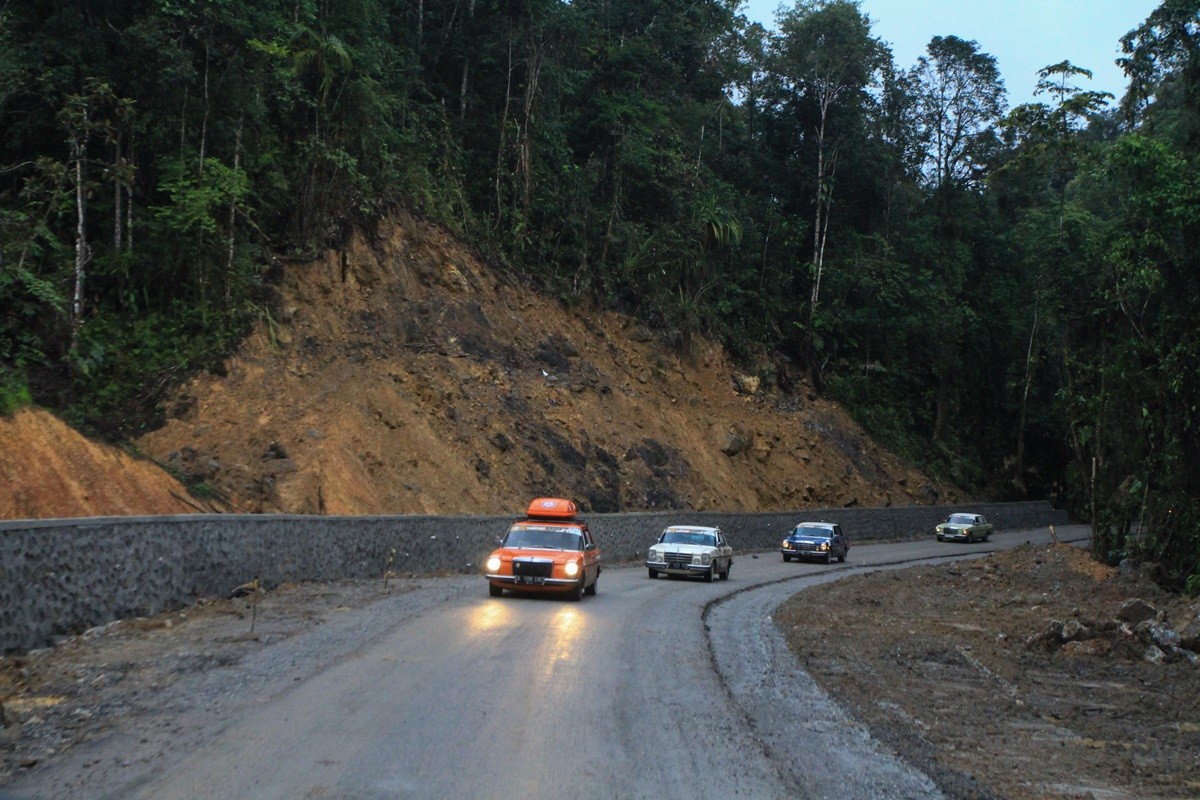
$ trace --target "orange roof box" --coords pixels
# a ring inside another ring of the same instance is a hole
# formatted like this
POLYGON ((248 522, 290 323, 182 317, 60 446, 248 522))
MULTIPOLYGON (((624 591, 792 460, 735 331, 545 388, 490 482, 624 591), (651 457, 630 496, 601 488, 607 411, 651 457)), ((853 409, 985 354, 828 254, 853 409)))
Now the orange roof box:
POLYGON ((577 505, 569 499, 555 498, 536 498, 530 504, 527 511, 527 516, 531 518, 566 520, 573 519, 577 512, 577 505))

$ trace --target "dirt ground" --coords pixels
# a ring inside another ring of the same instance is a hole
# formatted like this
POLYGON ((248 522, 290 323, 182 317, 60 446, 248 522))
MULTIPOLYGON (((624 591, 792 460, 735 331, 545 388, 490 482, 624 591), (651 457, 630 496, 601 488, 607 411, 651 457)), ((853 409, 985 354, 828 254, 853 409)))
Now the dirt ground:
MULTIPOLYGON (((882 741, 932 777, 950 798, 1089 798, 1105 800, 1200 798, 1200 666, 1167 647, 1159 663, 1148 662, 1145 638, 1156 625, 1179 632, 1182 643, 1200 647, 1200 602, 1164 595, 1144 579, 1099 566, 1079 550, 1065 546, 1026 546, 969 562, 870 574, 803 592, 774 615, 806 670, 882 741), (1119 620, 1138 611, 1155 615, 1140 625, 1119 620), (1146 604, 1125 606, 1134 597, 1146 604)), ((118 719, 138 716, 159 702, 174 684, 205 670, 237 664, 338 614, 380 599, 381 581, 348 581, 328 584, 285 585, 265 595, 225 599, 148 619, 121 621, 27 655, 0 659, 0 688, 7 725, 0 729, 0 783, 110 729, 118 719)), ((393 593, 420 585, 420 580, 403 579, 388 586, 393 593)))
POLYGON ((1066 545, 1036 547, 1028 545, 972 561, 863 575, 800 594, 774 616, 806 670, 894 750, 933 777, 950 797, 962 798, 1138 800, 1200 797, 1200 657, 1200 602, 1163 594, 1148 580, 1099 565, 1084 552, 1066 545), (1180 634, 1193 655, 1152 644, 1156 634, 1174 642, 1166 630, 1180 634), (1133 619, 1153 615, 1139 626, 1133 619))

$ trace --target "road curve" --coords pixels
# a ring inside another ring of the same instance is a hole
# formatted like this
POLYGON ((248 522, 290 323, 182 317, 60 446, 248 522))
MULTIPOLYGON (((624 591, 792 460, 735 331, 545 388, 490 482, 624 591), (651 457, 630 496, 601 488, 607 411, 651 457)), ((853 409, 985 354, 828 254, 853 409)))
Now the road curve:
POLYGON ((551 797, 598 798, 941 798, 933 783, 879 746, 799 669, 769 618, 778 604, 802 589, 857 572, 906 566, 1049 539, 1045 530, 997 533, 989 543, 970 545, 919 542, 853 547, 847 565, 784 564, 776 553, 737 556, 729 581, 650 580, 640 566, 606 569, 597 594, 578 603, 543 598, 489 598, 483 578, 428 579, 418 590, 362 608, 301 637, 265 649, 248 663, 215 671, 164 697, 161 716, 132 723, 10 787, 4 798, 151 798, 158 800, 213 798, 380 800, 399 798, 551 797))

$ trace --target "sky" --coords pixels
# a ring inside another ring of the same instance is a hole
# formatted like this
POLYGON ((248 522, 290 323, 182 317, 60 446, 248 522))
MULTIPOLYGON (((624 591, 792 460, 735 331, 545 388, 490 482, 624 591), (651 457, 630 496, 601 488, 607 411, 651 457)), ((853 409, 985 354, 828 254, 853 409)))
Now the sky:
MULTIPOLYGON (((1142 23, 1161 0, 861 0, 860 6, 873 22, 873 33, 890 45, 897 65, 907 68, 914 65, 932 37, 952 35, 977 42, 980 50, 995 57, 1004 80, 1010 107, 1037 100, 1049 102, 1046 97, 1034 98, 1038 70, 1065 60, 1093 72, 1093 80, 1079 79, 1081 89, 1111 92, 1119 101, 1126 85, 1124 74, 1113 62, 1121 55, 1119 38, 1142 23)), ((772 28, 779 0, 745 0, 741 10, 748 18, 772 28)), ((791 8, 795 2, 788 0, 784 5, 791 8)))

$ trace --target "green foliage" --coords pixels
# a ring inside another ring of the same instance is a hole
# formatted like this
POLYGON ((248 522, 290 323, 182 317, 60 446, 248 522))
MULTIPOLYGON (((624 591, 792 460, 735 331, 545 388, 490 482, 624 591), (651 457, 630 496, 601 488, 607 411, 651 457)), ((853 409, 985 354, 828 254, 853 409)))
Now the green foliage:
POLYGON ((29 388, 24 378, 5 368, 0 368, 0 416, 6 416, 21 408, 31 405, 33 401, 29 388))

